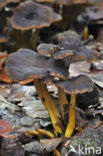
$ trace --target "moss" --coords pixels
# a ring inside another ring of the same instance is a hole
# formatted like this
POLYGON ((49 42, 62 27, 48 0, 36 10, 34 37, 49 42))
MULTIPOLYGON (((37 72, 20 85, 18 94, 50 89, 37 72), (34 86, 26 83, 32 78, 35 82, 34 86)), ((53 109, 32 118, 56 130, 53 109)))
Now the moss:
MULTIPOLYGON (((84 133, 78 136, 76 136, 72 139, 71 140, 71 141, 67 148, 68 154, 71 149, 70 145, 72 145, 74 148, 78 153, 79 155, 79 148, 82 149, 82 150, 85 154, 87 149, 87 152, 89 152, 88 149, 91 149, 90 153, 91 151, 90 156, 94 155, 93 154, 93 150, 92 149, 93 147, 95 154, 96 152, 96 150, 99 146, 101 149, 102 150, 103 148, 102 139, 98 134, 93 128, 88 128, 88 129, 84 131, 84 133)), ((72 154, 73 156, 73 151, 72 154)), ((103 151, 100 151, 102 152, 103 152, 103 151)))

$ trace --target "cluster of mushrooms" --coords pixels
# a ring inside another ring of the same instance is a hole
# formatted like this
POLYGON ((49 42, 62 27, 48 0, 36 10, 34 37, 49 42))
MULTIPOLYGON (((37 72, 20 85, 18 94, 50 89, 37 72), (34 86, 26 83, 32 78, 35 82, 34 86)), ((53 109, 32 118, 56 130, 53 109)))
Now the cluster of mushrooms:
POLYGON ((85 7, 90 5, 94 5, 98 0, 74 0, 26 0, 1 0, 0 3, 0 50, 7 50, 10 52, 16 51, 18 49, 22 47, 23 48, 27 48, 36 49, 36 47, 37 37, 40 30, 45 27, 49 27, 52 23, 58 23, 59 28, 63 27, 64 31, 66 29, 71 22, 75 20, 78 15, 85 7))
POLYGON ((61 38, 58 44, 58 45, 43 43, 38 46, 37 49, 38 52, 28 49, 20 49, 16 52, 9 55, 4 66, 3 71, 5 79, 9 82, 13 82, 22 84, 33 81, 37 91, 39 97, 49 113, 54 129, 55 134, 64 134, 66 138, 70 138, 72 134, 75 126, 75 113, 76 95, 79 93, 91 92, 93 89, 93 83, 89 77, 85 75, 80 75, 76 77, 71 78, 69 75, 69 68, 70 64, 74 61, 82 60, 86 60, 90 61, 95 59, 99 56, 97 52, 93 50, 87 49, 77 37, 73 35, 72 35, 65 38, 61 38), (61 111, 59 114, 59 112, 47 89, 47 85, 49 84, 51 83, 55 84, 58 88, 58 100, 60 105, 60 109, 61 111), (69 108, 68 107, 69 115, 68 119, 67 128, 63 127, 63 122, 65 113, 64 106, 69 103, 68 102, 66 95, 67 94, 71 95, 71 98, 69 108))
POLYGON ((29 0, 25 1, 15 0, 2 0, 0 3, 0 14, 2 13, 3 17, 0 18, 4 18, 3 22, 0 26, 0 41, 1 45, 0 50, 5 47, 8 49, 10 45, 14 47, 13 51, 18 51, 11 54, 7 57, 7 53, 0 55, 0 57, 7 61, 0 62, 0 80, 11 83, 18 83, 23 84, 28 83, 33 81, 37 91, 39 97, 46 108, 50 116, 54 130, 55 135, 60 134, 65 135, 66 138, 70 138, 73 132, 75 125, 75 115, 76 95, 79 93, 91 92, 93 89, 93 83, 89 77, 85 75, 80 75, 76 77, 70 77, 69 72, 69 68, 71 63, 75 61, 85 60, 89 61, 94 60, 99 56, 97 52, 93 50, 87 49, 79 39, 74 35, 69 35, 63 38, 60 38, 57 45, 52 44, 44 43, 39 44, 36 51, 34 51, 35 47, 36 47, 35 42, 35 37, 40 29, 44 27, 50 27, 51 23, 59 21, 63 19, 63 11, 66 11, 66 7, 73 5, 75 6, 79 5, 81 6, 90 5, 94 4, 95 0, 81 0, 83 1, 77 0, 44 0, 33 0, 35 1, 29 0), (53 83, 58 87, 58 100, 60 107, 60 113, 57 108, 52 98, 47 89, 47 85, 53 83), (65 113, 64 106, 69 104, 68 112, 69 112, 68 122, 66 126, 67 127, 63 127, 64 117, 65 113), (52 9, 55 3, 55 10, 57 10, 58 6, 62 5, 62 12, 60 15, 60 10, 56 12, 52 9), (66 93, 67 94, 71 95, 70 104, 67 98, 66 93), (11 41, 11 36, 16 38, 16 43, 11 41), (15 7, 9 4, 16 3, 15 7), (42 2, 42 5, 36 2, 42 2), (50 5, 46 5, 47 2, 50 5))

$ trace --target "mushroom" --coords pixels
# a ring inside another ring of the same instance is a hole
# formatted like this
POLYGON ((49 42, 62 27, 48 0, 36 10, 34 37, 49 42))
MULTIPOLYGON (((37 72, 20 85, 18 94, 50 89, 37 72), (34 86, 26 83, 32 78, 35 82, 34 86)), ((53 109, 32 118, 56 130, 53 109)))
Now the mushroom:
POLYGON ((75 109, 76 99, 76 95, 79 94, 87 92, 91 92, 93 89, 93 83, 90 78, 84 75, 80 75, 78 76, 73 78, 69 78, 68 80, 55 81, 55 85, 56 84, 58 88, 62 89, 66 94, 70 94, 71 96, 69 111, 69 119, 65 133, 65 137, 69 138, 69 136, 70 138, 72 134, 75 126, 75 109))
POLYGON ((87 35, 86 36, 88 35, 88 30, 89 32, 89 33, 93 34, 95 38, 96 38, 100 31, 103 25, 103 11, 102 4, 103 6, 102 2, 103 3, 102 1, 98 6, 94 6, 86 8, 85 9, 81 15, 79 16, 77 20, 80 24, 85 26, 84 33, 85 31, 87 35))
POLYGON ((84 15, 83 18, 87 21, 84 21, 92 24, 94 23, 98 23, 101 24, 99 23, 103 24, 103 12, 102 8, 94 6, 95 7, 89 7, 85 9, 85 13, 82 15, 84 15))
POLYGON ((68 66, 68 62, 70 63, 73 61, 80 60, 86 60, 90 61, 91 60, 95 60, 98 56, 99 58, 99 53, 96 51, 89 49, 87 49, 79 39, 75 36, 70 35, 70 36, 62 38, 61 39, 60 41, 59 39, 59 44, 57 45, 50 44, 44 43, 40 44, 37 48, 38 53, 43 54, 41 55, 45 55, 49 57, 53 57, 55 59, 61 60, 60 59, 64 60, 65 65, 68 66), (70 61, 69 59, 71 58, 71 62, 70 61))
POLYGON ((33 80, 39 96, 42 102, 45 106, 48 111, 50 116, 56 133, 62 133, 62 131, 60 117, 59 113, 54 103, 51 98, 47 89, 46 84, 49 82, 45 81, 44 82, 45 78, 46 77, 50 76, 52 81, 53 76, 54 77, 58 77, 61 79, 65 79, 66 76, 67 78, 68 73, 65 69, 63 63, 59 62, 57 61, 59 60, 54 60, 53 58, 49 58, 45 56, 43 56, 29 49, 19 49, 17 52, 12 54, 8 56, 4 70, 4 71, 11 81, 14 82, 22 83, 26 81, 33 80))
POLYGON ((62 16, 62 22, 61 20, 59 24, 61 28, 65 30, 65 29, 69 28, 67 27, 71 25, 71 24, 84 9, 86 6, 90 6, 95 4, 97 0, 91 0, 93 1, 89 0, 35 0, 38 2, 50 3, 50 4, 54 5, 55 10, 59 12, 61 12, 62 16), (58 9, 59 6, 59 11, 58 9), (61 6, 63 7, 60 7, 61 6))
MULTIPOLYGON (((63 69, 67 70, 68 74, 68 78, 69 76, 69 69, 68 71, 70 64, 74 61, 82 60, 86 60, 90 61, 97 58, 99 55, 96 51, 88 49, 84 46, 80 40, 75 37, 77 36, 70 36, 65 38, 65 37, 61 39, 60 43, 58 45, 48 44, 43 43, 41 44, 37 47, 38 53, 43 54, 41 55, 45 55, 49 57, 53 57, 54 59, 59 61, 61 62, 62 61, 64 65, 65 68, 63 69)), ((64 108, 65 104, 68 104, 68 101, 65 94, 61 88, 58 88, 59 100, 59 102, 61 110, 62 117, 64 120, 64 115, 65 113, 64 108)))
POLYGON ((62 46, 60 47, 65 47, 73 51, 74 55, 73 54, 72 60, 74 61, 78 60, 76 61, 81 60, 88 60, 89 61, 97 59, 99 57, 99 53, 97 51, 90 49, 86 48, 84 45, 77 37, 73 36, 69 36, 69 37, 65 39, 65 38, 61 40, 59 44, 62 46))
MULTIPOLYGON (((68 69, 71 61, 71 57, 73 54, 74 53, 70 50, 59 47, 61 46, 56 45, 43 43, 44 44, 40 44, 37 48, 38 52, 39 53, 48 57, 52 57, 56 59, 56 61, 57 59, 59 63, 63 62, 64 66, 64 68, 68 73, 68 69), (63 59, 67 58, 66 57, 70 58, 68 59, 68 63, 65 64, 65 61, 63 59)), ((69 103, 68 102, 68 101, 62 89, 58 88, 59 100, 60 107, 61 111, 62 118, 64 119, 64 105, 69 103)), ((68 75, 69 77, 69 72, 68 75)))
POLYGON ((13 17, 11 18, 11 22, 12 26, 16 29, 23 30, 34 29, 39 28, 37 29, 44 27, 48 27, 51 23, 52 18, 51 11, 49 8, 40 4, 38 4, 30 0, 31 1, 27 1, 20 3, 20 4, 15 10, 13 17))
POLYGON ((74 37, 79 38, 81 37, 77 34, 79 33, 75 33, 77 32, 72 30, 68 30, 66 31, 65 31, 58 33, 57 34, 52 36, 51 38, 51 42, 55 43, 56 44, 57 44, 62 40, 65 38, 68 38, 68 36, 76 36, 74 37))
POLYGON ((36 47, 36 41, 38 33, 38 30, 44 27, 49 27, 52 22, 56 22, 61 20, 61 16, 53 11, 53 9, 47 6, 42 5, 30 0, 31 1, 27 1, 20 3, 20 5, 15 9, 14 14, 11 18, 11 24, 14 29, 19 30, 20 30, 21 34, 21 41, 20 38, 20 32, 19 35, 19 41, 17 42, 20 42, 24 44, 24 37, 27 42, 27 43, 25 43, 24 47, 27 47, 28 43, 28 38, 27 35, 24 36, 24 31, 28 31, 28 35, 31 31, 31 37, 29 44, 31 44, 31 48, 35 49, 36 47))
POLYGON ((49 57, 53 57, 55 59, 62 59, 68 56, 72 56, 73 55, 73 51, 70 50, 63 47, 60 46, 62 45, 56 45, 44 43, 41 43, 37 48, 38 53, 49 57))
POLYGON ((53 3, 65 5, 79 4, 86 4, 86 3, 90 4, 94 4, 95 2, 95 0, 92 1, 88 0, 90 1, 86 0, 81 0, 83 1, 79 0, 35 0, 38 2, 42 2, 53 3))

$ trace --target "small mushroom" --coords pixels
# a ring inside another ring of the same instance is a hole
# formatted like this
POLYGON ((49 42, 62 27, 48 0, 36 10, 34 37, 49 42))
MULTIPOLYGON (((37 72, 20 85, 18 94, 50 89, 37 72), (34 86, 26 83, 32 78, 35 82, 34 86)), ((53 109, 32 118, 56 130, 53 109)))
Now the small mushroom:
POLYGON ((36 49, 36 44, 37 36, 39 32, 40 29, 44 27, 49 27, 52 22, 56 22, 61 20, 61 15, 55 13, 53 9, 47 6, 42 5, 30 0, 31 1, 27 1, 20 3, 14 11, 14 13, 12 17, 11 18, 11 24, 13 28, 23 33, 20 33, 19 32, 19 39, 21 43, 23 42, 23 47, 26 47, 27 49, 27 46, 34 49, 36 49), (29 43, 28 40, 27 34, 26 36, 25 34, 26 32, 24 31, 28 31, 29 32, 27 33, 31 35, 29 43), (21 36, 21 41, 20 38, 20 34, 21 34, 22 38, 21 36), (26 43, 24 45, 24 39, 26 43), (31 43, 31 47, 30 46, 31 43))
POLYGON ((61 42, 61 40, 65 39, 63 38, 68 38, 68 36, 76 36, 74 37, 79 38, 81 37, 77 34, 79 33, 75 33, 77 32, 72 30, 69 30, 65 31, 58 33, 57 34, 52 36, 51 41, 54 43, 59 44, 57 43, 61 42))
POLYGON ((11 18, 11 22, 12 26, 16 29, 23 30, 27 30, 34 29, 39 28, 37 29, 44 27, 48 27, 51 23, 52 17, 50 8, 47 7, 40 4, 38 4, 30 0, 31 1, 27 1, 20 3, 20 5, 15 9, 13 17, 11 18))
POLYGON ((55 58, 56 59, 62 59, 68 56, 72 56, 73 54, 74 53, 70 50, 65 48, 60 45, 46 44, 48 43, 44 43, 40 44, 37 48, 38 53, 39 53, 46 56, 55 58))
POLYGON ((65 137, 69 138, 69 136, 70 138, 72 134, 75 126, 75 109, 76 99, 76 95, 79 94, 87 92, 91 92, 93 89, 93 83, 90 78, 84 75, 79 75, 79 76, 72 78, 71 78, 67 80, 55 81, 55 83, 57 86, 59 88, 67 94, 70 94, 71 96, 69 111, 69 119, 65 133, 65 137))
POLYGON ((53 5, 56 10, 56 11, 61 12, 62 16, 62 22, 61 20, 59 24, 61 28, 65 30, 66 28, 67 30, 68 26, 70 26, 73 21, 75 21, 75 20, 79 14, 83 11, 85 7, 93 5, 98 1, 96 0, 35 0, 38 2, 51 3, 49 4, 53 5), (62 7, 59 6, 61 5, 62 7), (58 9, 59 7, 59 11, 58 9))
POLYGON ((70 37, 66 38, 68 40, 65 40, 65 37, 63 40, 62 39, 60 44, 63 48, 63 46, 71 50, 73 50, 74 56, 73 54, 72 60, 74 61, 78 60, 76 61, 81 60, 88 60, 89 61, 97 59, 99 57, 99 53, 97 51, 90 49, 86 48, 82 42, 77 38, 73 36, 68 36, 70 37))
POLYGON ((54 77, 58 77, 61 79, 65 79, 66 76, 67 78, 68 73, 66 69, 65 71, 64 65, 59 62, 57 61, 59 60, 54 60, 53 58, 49 58, 45 56, 43 56, 29 49, 19 49, 17 52, 12 54, 8 56, 4 70, 4 71, 11 81, 14 82, 22 83, 26 81, 33 80, 39 96, 49 113, 56 133, 62 133, 61 125, 61 121, 59 120, 60 116, 58 111, 55 105, 50 96, 46 86, 47 82, 46 80, 46 84, 42 83, 44 82, 44 78, 50 76, 52 81, 53 76, 54 77))
POLYGON ((83 17, 86 21, 87 22, 90 24, 91 22, 91 24, 96 23, 97 23, 101 24, 99 23, 103 24, 103 10, 98 7, 94 6, 95 7, 89 7, 85 9, 85 13, 83 14, 84 16, 83 17))
POLYGON ((69 60, 67 58, 68 55, 70 59, 70 55, 71 57, 71 61, 82 60, 87 60, 89 61, 94 59, 95 60, 98 56, 99 58, 99 53, 96 51, 89 49, 87 49, 79 39, 75 36, 69 35, 71 36, 69 36, 65 38, 65 37, 60 40, 58 45, 48 44, 43 43, 38 46, 37 49, 38 53, 43 54, 41 55, 45 55, 49 57, 53 57, 55 59, 63 59, 66 65, 66 62, 67 64, 69 60))
POLYGON ((83 1, 79 0, 35 0, 38 2, 42 2, 53 3, 65 5, 79 4, 88 4, 86 3, 90 4, 94 4, 95 2, 95 0, 90 1, 92 0, 87 1, 89 0, 81 0, 83 1))
POLYGON ((59 21, 61 20, 61 16, 55 12, 54 11, 53 9, 47 6, 45 6, 41 4, 39 4, 31 0, 29 1, 28 1, 20 3, 20 5, 15 9, 13 17, 11 18, 11 22, 12 26, 16 29, 22 30, 39 29, 41 28, 51 26, 49 25, 53 22, 59 21))
POLYGON ((86 33, 87 33, 88 36, 88 32, 89 30, 89 34, 93 34, 96 39, 100 31, 103 24, 103 11, 102 4, 103 6, 102 2, 103 4, 102 0, 101 3, 98 4, 98 5, 85 8, 85 9, 82 14, 78 17, 77 21, 82 25, 86 25, 85 26, 84 32, 87 31, 86 33))

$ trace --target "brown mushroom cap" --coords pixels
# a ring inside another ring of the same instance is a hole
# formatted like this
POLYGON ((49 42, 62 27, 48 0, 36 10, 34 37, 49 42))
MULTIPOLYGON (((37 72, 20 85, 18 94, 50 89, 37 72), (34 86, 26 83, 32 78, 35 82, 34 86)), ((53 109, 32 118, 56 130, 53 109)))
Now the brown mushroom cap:
POLYGON ((62 48, 63 46, 64 48, 72 51, 74 55, 73 55, 72 59, 75 60, 89 60, 87 61, 95 60, 98 56, 99 58, 99 53, 97 51, 90 49, 86 48, 80 40, 74 36, 69 36, 69 37, 65 39, 64 37, 63 41, 62 39, 60 44, 62 48))
POLYGON ((46 56, 51 57, 52 53, 54 53, 55 49, 56 51, 57 45, 49 44, 45 43, 41 43, 37 48, 38 53, 46 56))
POLYGON ((45 56, 40 55, 33 51, 28 49, 19 49, 17 52, 10 55, 9 56, 7 59, 6 65, 5 68, 5 73, 9 76, 12 81, 17 82, 27 80, 32 78, 35 79, 41 79, 47 75, 55 77, 56 76, 62 78, 66 78, 64 77, 68 76, 68 72, 65 70, 64 65, 60 62, 56 61, 52 58, 49 58, 45 56))
POLYGON ((72 56, 72 60, 86 60, 91 61, 89 60, 94 60, 99 56, 98 52, 90 49, 87 49, 79 39, 76 38, 78 37, 72 36, 67 36, 69 37, 64 38, 66 37, 63 38, 59 44, 60 45, 44 44, 40 44, 37 49, 38 51, 38 53, 45 55, 49 57, 51 56, 56 59, 63 59, 67 57, 68 56, 72 56))
POLYGON ((38 29, 44 27, 48 27, 52 22, 56 21, 61 20, 61 16, 57 14, 49 7, 42 5, 30 0, 31 1, 27 1, 20 3, 20 5, 15 9, 13 17, 11 18, 11 22, 12 26, 16 29, 25 30, 34 29, 38 29))
POLYGON ((73 53, 71 50, 65 49, 59 46, 60 45, 56 45, 43 43, 41 44, 37 47, 37 49, 38 53, 46 56, 51 57, 53 56, 53 58, 58 59, 62 59, 66 57, 66 56, 70 56, 74 54, 73 53))
POLYGON ((52 22, 57 22, 61 20, 62 20, 62 19, 61 15, 55 12, 54 11, 51 7, 52 15, 52 22))
POLYGON ((84 75, 79 75, 79 76, 72 78, 71 78, 67 80, 61 81, 63 80, 59 81, 55 81, 55 83, 59 88, 63 89, 65 93, 70 94, 76 94, 80 93, 91 92, 93 89, 93 84, 92 80, 88 77, 84 75))
POLYGON ((87 5, 95 4, 96 0, 35 0, 38 2, 42 2, 53 3, 65 5, 78 4, 89 4, 87 5))
POLYGON ((100 24, 103 24, 103 9, 102 9, 98 7, 94 7, 96 6, 92 7, 89 7, 85 9, 85 13, 83 14, 84 16, 83 17, 87 22, 91 23, 95 22, 96 24, 96 22, 100 24))
POLYGON ((69 37, 67 36, 73 36, 77 38, 79 38, 79 36, 75 31, 71 30, 69 30, 59 33, 57 33, 57 34, 53 36, 53 40, 55 43, 55 40, 57 44, 58 43, 60 42, 61 44, 62 40, 63 40, 67 38, 69 37))

